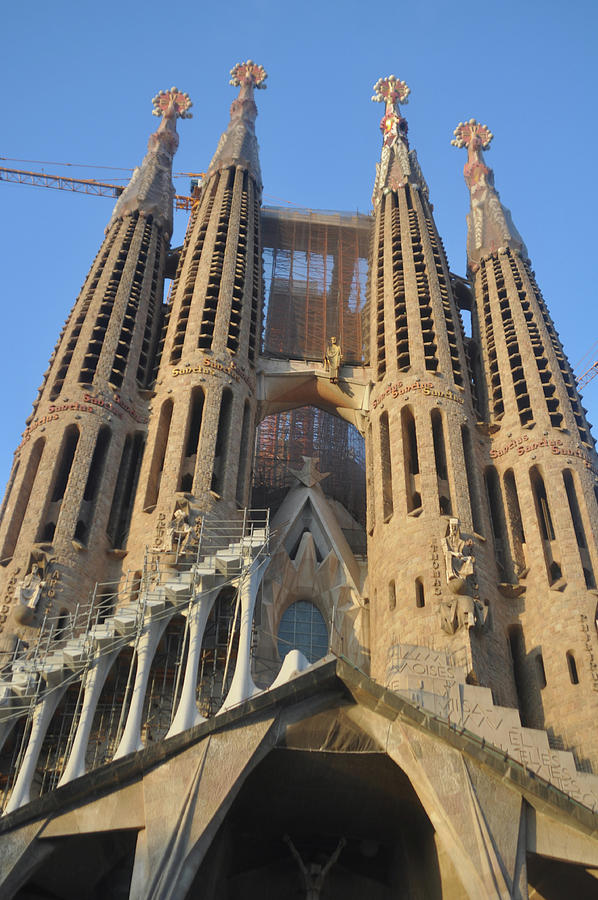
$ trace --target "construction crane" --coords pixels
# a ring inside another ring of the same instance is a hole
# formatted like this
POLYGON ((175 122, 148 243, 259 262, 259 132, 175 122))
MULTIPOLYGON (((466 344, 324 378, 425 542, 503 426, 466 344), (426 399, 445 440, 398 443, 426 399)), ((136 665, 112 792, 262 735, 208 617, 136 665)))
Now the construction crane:
MULTIPOLYGON (((117 197, 124 191, 125 187, 90 179, 80 179, 57 175, 0 167, 0 179, 9 182, 85 193, 94 196, 117 197)), ((175 209, 191 211, 196 198, 184 195, 175 195, 175 209)), ((180 173, 190 176, 195 179, 202 179, 206 173, 180 173)))
POLYGON ((588 384, 592 379, 598 375, 598 359, 583 373, 577 377, 576 381, 579 388, 581 388, 588 384))

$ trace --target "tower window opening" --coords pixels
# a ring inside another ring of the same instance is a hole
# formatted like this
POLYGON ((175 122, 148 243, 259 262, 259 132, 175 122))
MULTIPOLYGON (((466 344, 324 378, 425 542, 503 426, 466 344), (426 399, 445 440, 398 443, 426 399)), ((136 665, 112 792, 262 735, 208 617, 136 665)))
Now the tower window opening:
POLYGON ((37 474, 45 443, 45 438, 41 437, 34 443, 30 453, 16 500, 10 525, 7 531, 2 551, 2 560, 12 557, 18 540, 37 474))
POLYGON ((99 431, 90 465, 86 484, 83 499, 88 502, 92 502, 96 499, 99 487, 101 482, 107 453, 111 438, 111 432, 109 426, 102 426, 99 431))
POLYGON ((54 482, 54 487, 51 496, 51 502, 57 502, 63 498, 68 482, 79 438, 79 431, 78 426, 72 425, 66 429, 60 454, 57 472, 54 482))
POLYGON ((228 230, 233 197, 233 190, 235 174, 235 167, 230 167, 226 174, 226 180, 219 215, 217 231, 212 252, 208 283, 206 289, 198 345, 199 349, 210 349, 212 344, 220 291, 228 234, 228 230))
POLYGON ((389 583, 388 592, 388 602, 389 610, 393 611, 396 607, 396 592, 395 581, 391 580, 389 583))
POLYGON ((462 425, 461 429, 462 445, 471 511, 474 530, 477 534, 483 534, 482 525, 480 495, 477 480, 477 469, 474 463, 474 456, 470 432, 466 425, 462 425))
POLYGON ((516 568, 519 573, 524 571, 526 567, 525 552, 525 536, 523 527, 523 523, 514 473, 511 468, 505 472, 503 480, 506 502, 508 522, 511 535, 516 568))
POLYGON ((435 409, 431 413, 431 417, 435 462, 438 485, 439 505, 441 514, 446 515, 450 515, 452 511, 448 473, 445 438, 444 432, 443 421, 440 411, 435 409))
POLYGON ((260 307, 260 298, 262 294, 262 270, 260 232, 260 209, 259 198, 251 181, 250 183, 250 194, 253 198, 253 216, 254 220, 253 235, 253 263, 251 293, 251 307, 249 341, 248 355, 251 362, 255 360, 256 345, 260 307))
POLYGON ((236 493, 237 502, 241 507, 244 503, 245 499, 245 490, 250 453, 249 452, 249 436, 251 417, 251 409, 248 401, 245 401, 243 415, 239 453, 236 493))
POLYGON ((415 590, 416 608, 424 608, 425 604, 425 594, 423 580, 420 576, 415 581, 415 590))
POLYGON ((83 362, 78 381, 82 384, 92 384, 96 373, 105 337, 114 309, 121 282, 125 264, 136 226, 137 218, 132 216, 127 219, 126 231, 122 239, 118 256, 114 263, 110 278, 106 286, 83 362))
POLYGON ((386 522, 391 518, 393 511, 392 461, 388 412, 384 411, 380 418, 380 453, 382 484, 383 517, 386 522))
POLYGON ((547 684, 544 662, 542 653, 538 652, 535 657, 535 662, 540 689, 544 689, 547 684))
POLYGON ((157 503, 168 443, 174 403, 169 397, 162 405, 155 439, 154 448, 144 503, 144 511, 151 511, 157 503))
POLYGON ((511 574, 511 562, 507 537, 502 493, 497 472, 493 466, 488 466, 484 474, 495 547, 496 559, 501 579, 507 579, 511 574))
POLYGON ((226 469, 226 460, 230 433, 232 412, 233 398, 232 392, 228 388, 224 388, 222 394, 220 409, 217 435, 215 449, 211 486, 211 490, 218 495, 222 494, 226 469))
MULTIPOLYGON (((116 222, 112 227, 103 247, 103 252, 97 264, 93 267, 69 318, 68 327, 72 326, 68 341, 62 356, 50 394, 50 400, 54 401, 60 394, 75 350, 77 346, 79 336, 87 315, 89 308, 114 242, 119 232, 122 222, 116 222), (77 312, 76 319, 73 315, 77 312)), ((66 327, 63 332, 66 334, 66 327)))
POLYGON ((404 468, 406 483, 407 505, 408 512, 412 512, 421 508, 421 496, 419 492, 419 461, 416 428, 415 420, 412 411, 409 407, 404 407, 401 412, 402 437, 404 461, 404 468))
POLYGON ((378 381, 385 376, 386 369, 385 329, 384 276, 384 240, 386 204, 388 195, 384 195, 380 205, 378 229, 373 255, 374 259, 371 276, 371 287, 376 299, 375 356, 377 360, 377 373, 378 381))
POLYGON ((537 467, 533 467, 530 471, 530 478, 536 506, 536 510, 540 529, 542 536, 545 541, 555 541, 555 534, 547 496, 543 477, 537 467))
POLYGON ((574 655, 572 651, 567 651, 566 656, 570 680, 572 684, 577 685, 579 682, 579 677, 576 662, 574 655))
POLYGON ((507 634, 512 658, 514 679, 517 696, 521 722, 524 727, 529 727, 533 720, 531 699, 527 688, 525 643, 522 626, 518 625, 513 625, 508 628, 507 634))
POLYGON ((569 469, 565 469, 562 473, 568 500, 569 507, 585 579, 586 586, 591 589, 595 587, 595 580, 592 567, 585 530, 578 499, 573 473, 569 469))
POLYGON ((562 569, 555 555, 557 548, 550 507, 543 477, 538 466, 533 466, 530 470, 530 480, 538 524, 541 536, 547 574, 549 583, 552 587, 562 580, 562 569))
POLYGON ((50 521, 45 524, 42 528, 39 534, 39 542, 49 542, 53 540, 55 532, 56 526, 54 522, 50 521))
POLYGON ((374 475, 372 453, 372 425, 369 421, 367 428, 368 439, 366 443, 366 474, 367 496, 366 502, 367 522, 368 533, 372 536, 375 526, 375 503, 374 480, 374 475))
POLYGON ((193 389, 191 393, 184 446, 184 457, 181 463, 179 483, 179 490, 187 492, 192 491, 198 449, 202 422, 205 395, 202 387, 198 386, 193 389))
POLYGON ((286 609, 281 618, 278 633, 278 654, 282 661, 290 650, 297 649, 312 663, 326 655, 328 651, 328 631, 325 620, 317 607, 311 601, 298 600, 286 609))
POLYGON ((53 636, 54 640, 63 640, 68 634, 68 629, 70 617, 68 609, 63 607, 60 611, 57 620, 53 636))
POLYGON ((142 432, 138 432, 133 435, 128 435, 123 448, 107 528, 107 533, 114 547, 119 548, 124 546, 128 533, 133 508, 133 504, 140 471, 145 443, 142 432))

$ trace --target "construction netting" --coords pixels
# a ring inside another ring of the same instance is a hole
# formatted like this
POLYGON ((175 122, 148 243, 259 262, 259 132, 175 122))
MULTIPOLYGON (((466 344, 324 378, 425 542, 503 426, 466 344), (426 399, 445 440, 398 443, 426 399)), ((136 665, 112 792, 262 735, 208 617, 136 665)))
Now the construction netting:
POLYGON ((349 365, 360 365, 367 361, 364 334, 368 256, 372 220, 370 216, 336 212, 264 207, 262 211, 262 236, 265 284, 265 325, 262 352, 268 356, 322 361, 329 338, 335 336, 342 349, 344 362, 349 365))
MULTIPOLYGON (((262 234, 265 288, 263 354, 272 357, 322 362, 329 338, 335 336, 341 347, 344 365, 361 365, 367 362, 366 333, 366 288, 371 227, 371 216, 336 212, 264 207, 262 211, 262 234)), ((318 456, 320 471, 331 473, 320 484, 326 495, 340 502, 362 527, 365 523, 365 456, 363 440, 354 427, 325 411, 311 407, 304 407, 266 417, 258 429, 253 501, 275 510, 295 481, 290 470, 302 468, 302 456, 318 456)), ((365 535, 360 527, 352 533, 348 521, 346 535, 355 552, 364 552, 365 535)))

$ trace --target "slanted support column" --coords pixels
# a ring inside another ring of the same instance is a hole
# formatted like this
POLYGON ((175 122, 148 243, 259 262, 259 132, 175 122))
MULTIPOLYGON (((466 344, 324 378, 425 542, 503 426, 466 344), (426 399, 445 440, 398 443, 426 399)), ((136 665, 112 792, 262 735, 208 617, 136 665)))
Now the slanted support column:
POLYGON ((105 656, 99 655, 96 662, 86 675, 84 690, 84 699, 75 736, 67 764, 58 784, 59 787, 85 774, 86 770, 85 758, 91 729, 96 709, 106 678, 120 651, 116 650, 105 656))
POLYGON ((43 700, 39 703, 34 711, 31 730, 24 758, 9 801, 5 810, 6 815, 29 802, 31 785, 35 772, 39 756, 48 727, 56 709, 66 690, 66 684, 49 692, 43 700))
POLYGON ((225 701, 219 712, 219 714, 243 702, 248 699, 259 691, 251 676, 251 659, 250 655, 253 618, 257 593, 264 569, 264 560, 256 564, 254 563, 249 573, 243 580, 240 586, 241 598, 241 619, 238 652, 235 670, 231 686, 225 701))
POLYGON ((137 667, 131 702, 127 717, 126 725, 114 759, 118 759, 131 753, 141 750, 143 746, 141 739, 141 723, 144 701, 152 662, 160 640, 171 617, 166 617, 161 619, 150 620, 146 629, 141 636, 137 649, 137 667))
POLYGON ((189 645, 182 691, 177 710, 166 737, 166 739, 191 728, 206 719, 199 713, 196 702, 197 676, 204 633, 207 621, 220 588, 202 594, 193 603, 188 613, 188 627, 189 645))

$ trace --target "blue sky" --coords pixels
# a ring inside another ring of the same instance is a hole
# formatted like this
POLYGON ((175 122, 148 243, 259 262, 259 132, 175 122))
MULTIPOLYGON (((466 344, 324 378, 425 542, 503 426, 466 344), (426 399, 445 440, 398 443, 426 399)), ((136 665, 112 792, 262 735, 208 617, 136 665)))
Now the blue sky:
MULTIPOLYGON (((207 3, 107 2, 96 4, 34 1, 4 9, 0 53, 4 102, 0 157, 0 165, 107 180, 127 173, 88 165, 132 167, 140 161, 157 120, 151 116, 151 98, 157 91, 175 84, 192 95, 194 118, 178 124, 181 137, 175 172, 202 171, 207 167, 236 92, 227 82, 233 64, 251 57, 268 70, 268 90, 257 94, 265 204, 289 203, 316 208, 369 211, 374 168, 380 149, 380 106, 369 102, 375 80, 392 72, 407 81, 412 92, 404 112, 422 166, 452 270, 464 274, 467 192, 461 175, 466 153, 449 145, 457 122, 474 117, 488 125, 496 137, 486 159, 495 170, 496 184, 526 242, 540 284, 572 364, 581 372, 598 354, 598 308, 594 270, 596 195, 595 161, 596 120, 592 113, 597 87, 596 41, 598 16, 596 3, 574 0, 565 6, 549 0, 499 3, 433 2, 414 4, 372 4, 326 0, 292 3, 252 0, 207 3), (45 165, 13 162, 12 158, 43 161, 45 165), (82 168, 57 166, 66 162, 86 165, 82 168)), ((15 448, 59 331, 101 242, 113 206, 110 200, 0 182, 3 324, 0 336, 0 375, 5 383, 0 441, 0 482, 5 483, 15 448)), ((598 422, 598 377, 584 393, 590 420, 598 422)), ((185 213, 177 213, 174 241, 182 239, 185 213)), ((178 193, 188 193, 188 178, 176 180, 178 193)))

